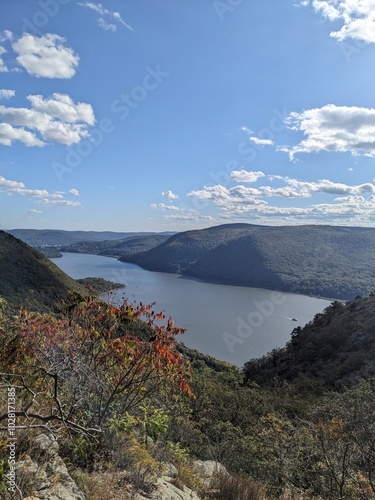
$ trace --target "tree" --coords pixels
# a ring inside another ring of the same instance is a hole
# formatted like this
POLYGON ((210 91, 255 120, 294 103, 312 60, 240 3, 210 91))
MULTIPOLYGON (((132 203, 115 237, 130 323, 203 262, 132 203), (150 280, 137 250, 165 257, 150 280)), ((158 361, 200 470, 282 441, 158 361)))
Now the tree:
MULTIPOLYGON (((175 325, 170 317, 163 327, 158 323, 165 318, 163 313, 155 313, 150 306, 125 302, 120 306, 114 306, 92 297, 84 297, 74 292, 62 308, 62 314, 57 317, 21 310, 19 315, 0 328, 0 361, 2 386, 11 385, 15 387, 20 405, 16 410, 17 426, 21 428, 45 427, 55 433, 63 429, 93 438, 103 432, 109 417, 133 410, 152 395, 167 387, 172 391, 177 390, 193 395, 187 382, 189 375, 189 365, 175 349, 175 336, 185 331, 175 325)), ((0 423, 7 419, 7 412, 0 415, 0 423)))

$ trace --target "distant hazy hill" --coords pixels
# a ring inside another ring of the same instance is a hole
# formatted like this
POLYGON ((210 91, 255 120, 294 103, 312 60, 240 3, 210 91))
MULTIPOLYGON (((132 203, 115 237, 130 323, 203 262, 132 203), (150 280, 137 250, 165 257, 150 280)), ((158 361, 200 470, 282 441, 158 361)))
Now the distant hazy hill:
POLYGON ((83 253, 116 257, 128 258, 138 253, 147 251, 162 243, 167 240, 170 236, 159 234, 153 234, 149 235, 145 235, 129 236, 129 237, 117 240, 93 241, 84 241, 75 243, 68 245, 63 245, 58 248, 59 251, 64 252, 83 253))
MULTIPOLYGON (((143 233, 128 232, 95 231, 76 231, 54 230, 44 229, 46 230, 22 229, 14 229, 12 230, 7 230, 8 233, 30 245, 35 247, 57 245, 68 245, 72 243, 87 241, 93 241, 116 240, 134 236, 142 236, 154 233, 142 232, 143 233)), ((173 233, 165 233, 169 235, 173 233)))
POLYGON ((362 378, 375 377, 375 297, 371 296, 367 298, 359 298, 346 304, 335 302, 322 313, 315 316, 314 320, 303 328, 297 327, 292 334, 292 338, 285 348, 276 349, 266 356, 256 360, 252 360, 247 363, 244 370, 246 378, 266 385, 281 384, 284 380, 298 384, 301 390, 307 391, 313 388, 339 388, 343 385, 350 384, 362 378))
POLYGON ((246 285, 337 298, 350 299, 360 294, 364 295, 375 289, 375 229, 325 226, 291 226, 273 227, 244 224, 230 224, 206 229, 180 233, 171 237, 161 244, 150 250, 126 259, 150 270, 182 273, 209 280, 217 280, 246 285))
POLYGON ((68 291, 75 291, 85 294, 85 289, 74 280, 69 277, 47 258, 23 242, 0 230, 0 296, 4 296, 12 307, 26 306, 34 310, 48 311, 55 302, 66 296, 68 291))

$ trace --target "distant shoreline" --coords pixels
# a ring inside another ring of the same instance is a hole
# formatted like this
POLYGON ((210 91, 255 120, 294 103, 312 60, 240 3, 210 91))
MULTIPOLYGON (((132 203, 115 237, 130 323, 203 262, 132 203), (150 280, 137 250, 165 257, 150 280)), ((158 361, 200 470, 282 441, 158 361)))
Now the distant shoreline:
MULTIPOLYGON (((177 275, 179 279, 192 280, 198 282, 227 286, 232 286, 255 289, 267 290, 267 291, 284 293, 286 294, 297 295, 324 300, 330 303, 335 301, 344 302, 351 299, 343 299, 326 297, 315 294, 308 294, 297 291, 294 292, 289 290, 274 289, 258 286, 253 286, 235 281, 214 279, 205 279, 193 276, 193 275, 175 272, 161 271, 154 271, 154 270, 145 268, 133 262, 121 260, 118 257, 78 252, 63 252, 62 257, 66 254, 93 255, 110 258, 122 262, 134 265, 146 271, 158 273, 163 273, 177 275)), ((112 289, 113 292, 121 287, 112 289)))

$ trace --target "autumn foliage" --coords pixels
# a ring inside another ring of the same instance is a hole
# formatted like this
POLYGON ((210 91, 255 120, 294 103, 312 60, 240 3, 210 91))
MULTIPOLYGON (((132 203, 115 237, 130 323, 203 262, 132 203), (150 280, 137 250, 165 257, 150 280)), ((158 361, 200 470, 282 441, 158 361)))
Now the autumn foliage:
MULTIPOLYGON (((15 386, 23 405, 16 410, 19 425, 27 428, 45 426, 54 431, 63 429, 93 437, 103 432, 108 419, 114 415, 123 415, 136 408, 145 400, 163 391, 181 391, 193 396, 188 384, 189 366, 176 350, 176 336, 183 333, 183 329, 176 326, 170 317, 164 325, 165 314, 152 311, 153 305, 133 304, 126 302, 119 306, 113 306, 94 297, 86 298, 74 292, 62 306, 60 315, 54 316, 21 310, 19 316, 13 319, 12 324, 3 324, 0 333, 2 346, 0 360, 2 380, 15 386)), ((0 415, 0 422, 7 417, 0 415)))

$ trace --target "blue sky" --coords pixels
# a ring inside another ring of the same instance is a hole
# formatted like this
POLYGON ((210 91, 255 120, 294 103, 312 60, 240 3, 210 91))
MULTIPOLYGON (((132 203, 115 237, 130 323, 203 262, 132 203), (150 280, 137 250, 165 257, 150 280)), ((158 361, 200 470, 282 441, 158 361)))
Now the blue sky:
POLYGON ((325 0, 104 0, 100 2, 67 0, 1 0, 0 13, 0 228, 55 228, 75 230, 158 231, 201 228, 229 222, 245 222, 270 225, 319 224, 374 226, 375 216, 375 63, 375 0, 325 0))

